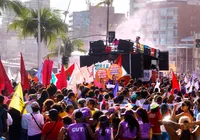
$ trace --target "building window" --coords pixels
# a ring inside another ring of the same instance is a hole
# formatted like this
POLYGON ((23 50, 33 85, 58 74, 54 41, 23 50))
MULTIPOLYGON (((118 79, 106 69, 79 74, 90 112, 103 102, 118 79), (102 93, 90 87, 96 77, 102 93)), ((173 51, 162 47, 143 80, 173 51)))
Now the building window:
POLYGON ((168 29, 167 36, 169 37, 173 37, 173 31, 169 30, 168 29))

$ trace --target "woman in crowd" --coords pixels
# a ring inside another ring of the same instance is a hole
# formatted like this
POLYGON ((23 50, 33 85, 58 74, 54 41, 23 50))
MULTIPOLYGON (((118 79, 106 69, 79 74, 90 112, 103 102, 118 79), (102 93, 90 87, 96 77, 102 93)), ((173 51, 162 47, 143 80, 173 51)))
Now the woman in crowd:
POLYGON ((141 136, 141 140, 151 140, 152 138, 152 127, 149 121, 148 115, 146 111, 147 110, 145 110, 141 108, 139 108, 138 110, 137 108, 136 115, 140 126, 141 136))
POLYGON ((74 114, 76 122, 70 125, 69 125, 68 129, 67 133, 68 131, 68 136, 70 140, 87 140, 94 139, 94 135, 89 125, 85 123, 84 118, 84 116, 82 112, 81 111, 77 111, 76 113, 75 111, 75 116, 74 114))
POLYGON ((110 127, 108 118, 106 117, 108 116, 102 115, 101 115, 99 119, 99 128, 96 129, 95 136, 95 140, 113 140, 113 129, 110 127))
POLYGON ((38 103, 36 102, 32 102, 31 106, 33 113, 24 114, 22 117, 22 128, 27 129, 28 131, 28 140, 41 140, 41 131, 44 124, 44 119, 43 115, 39 113, 40 109, 40 107, 38 103))
POLYGON ((55 109, 50 109, 49 112, 49 119, 51 120, 45 123, 43 128, 42 131, 42 140, 57 140, 60 130, 63 126, 63 122, 59 119, 59 114, 58 116, 59 112, 55 109))
POLYGON ((134 116, 134 112, 132 110, 128 110, 122 115, 124 115, 124 119, 120 122, 117 134, 115 137, 116 140, 120 139, 121 140, 133 140, 140 139, 141 137, 141 135, 138 121, 136 120, 134 116))

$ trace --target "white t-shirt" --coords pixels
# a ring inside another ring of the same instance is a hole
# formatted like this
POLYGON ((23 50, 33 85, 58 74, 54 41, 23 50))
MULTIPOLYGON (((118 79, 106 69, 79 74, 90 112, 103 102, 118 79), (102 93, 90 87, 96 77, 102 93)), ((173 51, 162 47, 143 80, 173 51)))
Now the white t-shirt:
POLYGON ((11 126, 13 124, 13 120, 10 114, 8 112, 7 114, 7 122, 8 126, 11 126))
POLYGON ((200 121, 200 113, 198 113, 196 119, 196 121, 200 121))
POLYGON ((40 125, 42 129, 42 127, 44 124, 44 119, 43 115, 39 113, 35 114, 33 112, 33 115, 38 124, 38 125, 36 123, 30 113, 26 114, 25 113, 22 117, 22 128, 27 129, 28 129, 28 136, 33 136, 41 133, 41 129, 37 126, 39 125, 40 125))
POLYGON ((145 99, 139 99, 141 100, 137 100, 135 104, 136 104, 136 106, 144 107, 143 106, 143 105, 145 101, 145 99))

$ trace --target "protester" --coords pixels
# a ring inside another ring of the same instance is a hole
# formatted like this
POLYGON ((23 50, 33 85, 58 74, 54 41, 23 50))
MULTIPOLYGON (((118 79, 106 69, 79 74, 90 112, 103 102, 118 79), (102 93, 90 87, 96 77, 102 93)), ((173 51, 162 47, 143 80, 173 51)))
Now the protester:
POLYGON ((129 140, 140 139, 141 137, 141 135, 138 121, 134 118, 134 112, 131 110, 127 110, 124 114, 124 119, 120 122, 118 131, 116 136, 115 137, 116 140, 120 139, 121 140, 129 140))
POLYGON ((37 102, 33 102, 32 101, 31 106, 33 112, 32 113, 24 114, 22 117, 22 127, 23 129, 27 129, 28 131, 28 140, 41 140, 41 131, 44 124, 44 119, 43 115, 39 113, 40 107, 38 103, 37 102))
POLYGON ((63 124, 62 120, 59 119, 59 113, 56 109, 53 109, 49 110, 49 117, 50 121, 46 122, 43 127, 42 130, 42 140, 57 140, 60 130, 63 126, 63 124))
POLYGON ((96 129, 95 135, 95 139, 98 140, 113 140, 114 136, 113 138, 113 131, 112 127, 110 127, 109 121, 107 117, 108 116, 102 115, 99 117, 100 125, 99 123, 99 128, 96 129))
POLYGON ((8 115, 7 117, 7 112, 3 105, 4 99, 4 98, 1 94, 0 96, 0 137, 5 137, 5 139, 8 135, 7 136, 8 130, 8 126, 7 121, 8 115))
POLYGON ((92 130, 89 125, 85 123, 84 117, 82 112, 81 111, 77 111, 76 113, 75 111, 75 121, 77 121, 73 124, 71 124, 68 128, 68 135, 71 140, 90 140, 94 139, 94 135, 92 131, 92 130))

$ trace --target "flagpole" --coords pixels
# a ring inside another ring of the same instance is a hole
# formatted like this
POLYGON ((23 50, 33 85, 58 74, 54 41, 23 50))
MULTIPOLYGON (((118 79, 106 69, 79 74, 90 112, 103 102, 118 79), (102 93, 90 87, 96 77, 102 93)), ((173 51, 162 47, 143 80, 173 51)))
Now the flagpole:
POLYGON ((40 20, 41 22, 40 13, 40 0, 38 0, 38 4, 37 2, 38 6, 38 68, 39 70, 40 61, 40 57, 41 43, 41 25, 40 20))
POLYGON ((131 53, 129 53, 129 71, 131 72, 129 72, 132 78, 132 68, 130 67, 132 67, 131 63, 132 63, 131 57, 131 53))

